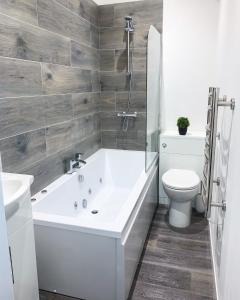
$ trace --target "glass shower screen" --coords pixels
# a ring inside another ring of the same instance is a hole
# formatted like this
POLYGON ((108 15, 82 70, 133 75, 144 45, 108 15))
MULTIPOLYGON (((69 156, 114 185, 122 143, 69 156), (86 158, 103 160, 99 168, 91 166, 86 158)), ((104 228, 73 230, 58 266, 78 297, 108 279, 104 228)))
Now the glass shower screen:
POLYGON ((147 58, 147 115, 146 138, 146 171, 149 169, 158 154, 159 127, 160 119, 160 110, 161 74, 161 35, 154 26, 150 26, 150 29, 148 35, 147 58))

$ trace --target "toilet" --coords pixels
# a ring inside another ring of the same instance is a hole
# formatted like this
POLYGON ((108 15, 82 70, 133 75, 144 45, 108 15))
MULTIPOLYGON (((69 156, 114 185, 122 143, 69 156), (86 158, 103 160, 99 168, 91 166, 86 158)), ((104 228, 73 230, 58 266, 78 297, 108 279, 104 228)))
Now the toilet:
POLYGON ((163 174, 162 179, 163 188, 170 201, 169 222, 173 227, 183 228, 189 226, 191 222, 192 203, 195 198, 199 192, 200 188, 200 179, 196 172, 191 170, 183 169, 170 169, 163 174))

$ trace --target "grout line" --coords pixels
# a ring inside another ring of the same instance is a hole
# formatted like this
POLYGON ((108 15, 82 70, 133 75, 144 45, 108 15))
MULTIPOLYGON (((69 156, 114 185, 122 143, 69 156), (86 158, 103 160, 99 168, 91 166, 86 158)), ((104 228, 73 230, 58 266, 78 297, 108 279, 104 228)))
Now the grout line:
POLYGON ((51 94, 42 94, 30 95, 22 96, 6 97, 0 97, 0 102, 1 100, 14 99, 28 98, 45 97, 49 97, 62 96, 77 95, 92 94, 92 93, 96 94, 99 92, 75 92, 77 93, 72 92, 74 93, 69 93, 61 94, 63 93, 51 94))
POLYGON ((69 52, 70 62, 70 66, 73 67, 72 62, 72 40, 70 40, 69 47, 69 52))
POLYGON ((31 64, 35 64, 52 65, 59 66, 63 68, 78 69, 84 71, 99 71, 98 68, 91 69, 87 69, 80 66, 78 66, 64 65, 50 62, 46 62, 36 61, 29 60, 18 58, 13 57, 3 56, 0 55, 0 58, 8 60, 12 60, 18 62, 25 62, 31 64))
POLYGON ((39 28, 39 21, 38 8, 38 1, 40 0, 36 0, 36 6, 35 4, 36 9, 37 19, 37 24, 39 28))
POLYGON ((43 73, 43 66, 41 62, 40 64, 40 71, 41 81, 42 89, 42 93, 44 93, 44 86, 43 73))

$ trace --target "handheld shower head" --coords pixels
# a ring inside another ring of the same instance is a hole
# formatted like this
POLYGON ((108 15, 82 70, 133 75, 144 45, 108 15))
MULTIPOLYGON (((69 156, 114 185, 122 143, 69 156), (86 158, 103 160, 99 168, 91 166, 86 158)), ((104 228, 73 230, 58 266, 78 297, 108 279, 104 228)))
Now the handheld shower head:
POLYGON ((132 17, 130 16, 126 16, 125 19, 127 21, 132 21, 132 17))
POLYGON ((125 31, 128 32, 134 32, 133 22, 132 21, 132 17, 130 16, 126 16, 125 18, 126 22, 125 31))

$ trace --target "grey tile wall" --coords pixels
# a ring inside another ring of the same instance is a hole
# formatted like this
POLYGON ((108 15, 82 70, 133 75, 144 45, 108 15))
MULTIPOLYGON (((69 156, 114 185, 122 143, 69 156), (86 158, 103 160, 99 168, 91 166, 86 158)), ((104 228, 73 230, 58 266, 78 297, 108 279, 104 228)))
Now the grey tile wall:
POLYGON ((33 189, 34 194, 61 175, 65 169, 65 161, 76 152, 84 152, 87 157, 100 147, 141 150, 145 149, 146 101, 146 53, 147 35, 150 24, 154 24, 161 32, 162 24, 162 0, 146 0, 138 2, 102 6, 98 7, 92 0, 0 0, 0 149, 2 156, 4 170, 10 172, 19 172, 33 174, 35 178, 33 189), (129 129, 127 133, 121 131, 121 120, 116 117, 116 112, 126 110, 129 86, 126 77, 127 58, 126 53, 126 36, 124 32, 124 15, 132 15, 136 29, 133 38, 133 87, 131 110, 139 113, 138 119, 129 121, 129 129))
POLYGON ((0 149, 2 157, 4 171, 33 174, 36 178, 33 187, 33 193, 38 191, 61 175, 65 170, 65 161, 77 152, 84 152, 86 157, 101 147, 100 120, 99 108, 100 98, 99 75, 99 49, 98 6, 91 0, 18 0, 12 1, 0 0, 0 142, 0 149))
POLYGON ((100 64, 101 106, 102 138, 102 146, 108 148, 112 148, 138 150, 145 150, 146 105, 146 83, 147 37, 150 25, 154 25, 161 32, 162 30, 163 0, 145 0, 138 2, 132 2, 110 5, 100 6, 99 11, 99 54, 100 64), (135 32, 132 36, 132 43, 133 55, 132 59, 133 65, 133 72, 132 97, 130 111, 134 112, 138 112, 138 118, 135 120, 130 120, 128 132, 122 132, 121 125, 122 120, 116 116, 117 112, 126 111, 127 109, 129 83, 126 76, 127 64, 126 35, 124 31, 125 22, 124 17, 128 15, 132 16, 135 28, 135 32))

